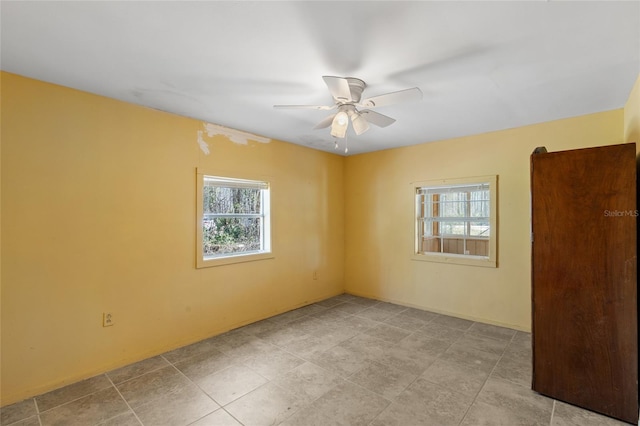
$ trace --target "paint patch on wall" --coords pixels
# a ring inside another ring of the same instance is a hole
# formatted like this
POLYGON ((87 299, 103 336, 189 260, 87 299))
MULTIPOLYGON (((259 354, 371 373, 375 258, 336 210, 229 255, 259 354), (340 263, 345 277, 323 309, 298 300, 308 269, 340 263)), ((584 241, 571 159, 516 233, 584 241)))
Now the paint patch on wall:
POLYGON ((217 135, 222 135, 228 138, 233 142, 238 144, 247 145, 249 140, 261 143, 269 143, 271 139, 263 137, 246 132, 241 131, 214 124, 209 123, 205 123, 204 126, 208 136, 211 137, 217 135))
POLYGON ((200 130, 198 132, 198 136, 197 141, 201 149, 205 155, 209 155, 210 151, 208 145, 203 139, 203 132, 204 131, 200 130))

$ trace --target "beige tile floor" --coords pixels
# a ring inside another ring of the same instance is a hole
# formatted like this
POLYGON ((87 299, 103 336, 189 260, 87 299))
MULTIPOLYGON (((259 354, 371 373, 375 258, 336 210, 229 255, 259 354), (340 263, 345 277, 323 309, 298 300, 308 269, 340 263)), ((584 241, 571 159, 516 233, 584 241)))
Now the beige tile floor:
POLYGON ((276 425, 300 426, 365 425, 379 426, 400 425, 555 425, 619 425, 623 423, 541 396, 530 390, 531 372, 531 334, 343 294, 74 384, 1 409, 1 424, 18 426, 81 425, 137 426, 276 425))

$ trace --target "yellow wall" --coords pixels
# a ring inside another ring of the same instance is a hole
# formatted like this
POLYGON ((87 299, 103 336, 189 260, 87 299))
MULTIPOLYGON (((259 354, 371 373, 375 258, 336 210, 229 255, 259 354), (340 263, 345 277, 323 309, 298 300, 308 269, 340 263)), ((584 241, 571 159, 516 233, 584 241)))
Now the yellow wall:
POLYGON ((206 156, 197 144, 197 132, 204 129, 201 122, 9 74, 2 72, 2 165, 1 169, 2 221, 2 320, 1 397, 4 405, 108 370, 343 291, 344 254, 343 157, 281 142, 237 144, 222 136, 206 137, 211 153, 206 156), (272 180, 272 214, 274 259, 196 270, 195 265, 196 167, 237 174, 266 175, 272 180), (114 313, 115 326, 102 328, 103 311, 114 313), (313 280, 313 272, 318 270, 319 280, 313 280))
POLYGON ((553 151, 640 140, 639 82, 623 109, 491 133, 343 158, 282 142, 237 144, 221 136, 205 137, 211 153, 205 156, 197 142, 198 131, 204 130, 203 123, 2 72, 1 181, 1 348, 0 357, 1 406, 108 370, 334 294, 348 292, 525 330, 530 327, 529 155, 540 144, 553 151), (497 174, 499 200, 498 269, 413 261, 413 199, 409 183, 413 181, 497 174), (274 259, 195 270, 195 168, 232 174, 265 175, 273 182, 272 200, 274 259), (115 326, 103 329, 101 313, 114 312, 115 326))
POLYGON ((529 167, 530 155, 536 146, 546 146, 549 151, 622 143, 624 112, 620 109, 612 111, 467 137, 347 157, 345 171, 345 283, 347 292, 418 307, 462 317, 530 331, 530 254, 529 167), (438 263, 411 260, 414 242, 413 204, 414 200, 409 182, 427 180, 478 176, 498 174, 498 268, 490 268, 438 263))
POLYGON ((636 150, 640 150, 640 73, 624 107, 624 140, 627 142, 637 142, 636 150))

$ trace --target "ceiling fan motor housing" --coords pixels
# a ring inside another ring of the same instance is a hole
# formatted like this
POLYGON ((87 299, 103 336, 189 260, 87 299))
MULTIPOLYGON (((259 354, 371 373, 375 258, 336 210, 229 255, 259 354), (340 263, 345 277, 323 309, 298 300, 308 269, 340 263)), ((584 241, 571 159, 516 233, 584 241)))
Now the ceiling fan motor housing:
POLYGON ((357 78, 349 77, 344 78, 347 80, 351 94, 352 101, 348 103, 360 103, 362 93, 366 87, 366 83, 362 80, 357 78))

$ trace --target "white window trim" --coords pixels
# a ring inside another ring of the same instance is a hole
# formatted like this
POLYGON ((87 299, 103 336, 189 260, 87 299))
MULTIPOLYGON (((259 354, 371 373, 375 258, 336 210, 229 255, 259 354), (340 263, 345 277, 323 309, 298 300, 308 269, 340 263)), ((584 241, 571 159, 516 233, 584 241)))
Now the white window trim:
POLYGON ((196 171, 197 178, 196 191, 196 268, 205 268, 275 258, 271 238, 272 232, 270 200, 271 186, 271 179, 261 176, 250 176, 246 175, 238 176, 237 173, 232 173, 221 171, 213 171, 197 168, 196 171), (204 214, 203 199, 203 194, 205 177, 212 178, 218 178, 229 181, 233 180, 237 180, 239 185, 248 181, 267 183, 269 191, 265 194, 264 227, 264 250, 260 252, 240 253, 223 256, 208 258, 204 258, 203 245, 203 230, 202 226, 204 214))
POLYGON ((410 186, 412 201, 414 212, 413 216, 414 230, 413 238, 414 244, 411 260, 465 265, 497 268, 498 220, 498 212, 497 208, 498 204, 498 175, 483 176, 411 182, 410 186), (489 218, 491 233, 489 237, 489 256, 479 256, 447 253, 429 252, 420 252, 419 248, 421 243, 419 239, 418 219, 420 214, 416 202, 416 194, 418 189, 424 187, 467 185, 477 184, 480 183, 489 183, 490 198, 490 218, 489 218))

